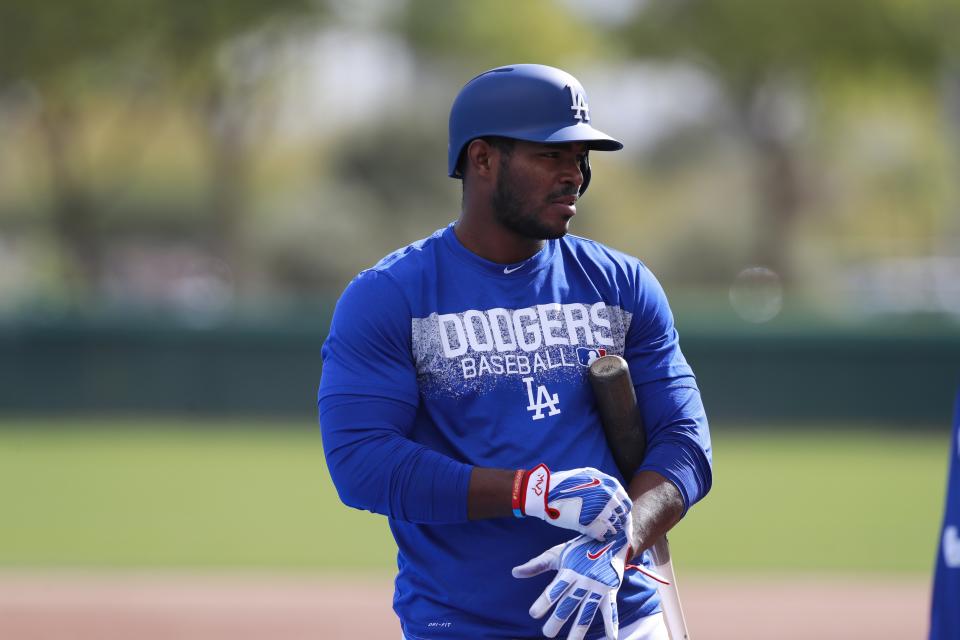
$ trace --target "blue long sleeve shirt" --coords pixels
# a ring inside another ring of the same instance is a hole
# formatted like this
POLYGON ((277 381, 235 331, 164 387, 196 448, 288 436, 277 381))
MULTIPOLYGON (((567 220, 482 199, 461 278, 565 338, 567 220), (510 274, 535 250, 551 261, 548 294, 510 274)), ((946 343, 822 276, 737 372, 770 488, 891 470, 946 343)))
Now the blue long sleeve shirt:
MULTIPOLYGON (((449 227, 392 254, 350 283, 338 303, 323 353, 324 365, 318 401, 324 447, 331 476, 344 504, 387 515, 399 548, 395 606, 407 638, 482 637, 537 637, 540 624, 526 613, 552 576, 516 580, 509 569, 574 535, 539 521, 504 518, 468 522, 466 506, 471 467, 530 468, 542 462, 556 470, 590 466, 620 477, 603 433, 586 376, 591 359, 607 353, 621 354, 629 364, 647 430, 648 453, 641 470, 655 470, 678 486, 687 510, 710 490, 712 457, 708 426, 693 373, 682 355, 667 300, 656 278, 637 260, 575 235, 549 241, 541 252, 521 263, 506 266, 487 261, 466 250, 449 227)), ((629 572, 617 597, 622 625, 658 610, 656 589, 635 572, 629 572)), ((587 638, 601 637, 603 624, 593 624, 587 638)))

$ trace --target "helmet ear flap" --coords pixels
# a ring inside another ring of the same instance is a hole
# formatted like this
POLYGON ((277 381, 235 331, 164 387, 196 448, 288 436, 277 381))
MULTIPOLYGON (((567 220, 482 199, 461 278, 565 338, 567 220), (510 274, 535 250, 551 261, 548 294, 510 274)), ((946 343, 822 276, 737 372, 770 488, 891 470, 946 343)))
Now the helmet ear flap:
POLYGON ((589 152, 585 153, 580 161, 580 170, 583 177, 583 181, 579 190, 579 196, 582 196, 588 187, 591 177, 591 167, 589 161, 589 152))

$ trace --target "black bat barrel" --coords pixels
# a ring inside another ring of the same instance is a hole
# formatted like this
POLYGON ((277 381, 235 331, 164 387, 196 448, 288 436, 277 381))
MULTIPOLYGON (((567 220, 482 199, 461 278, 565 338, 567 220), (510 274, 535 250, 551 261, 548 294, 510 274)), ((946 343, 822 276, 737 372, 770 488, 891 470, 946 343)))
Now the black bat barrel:
POLYGON ((589 378, 596 399, 597 407, 606 437, 618 467, 625 479, 629 480, 643 461, 646 445, 645 430, 631 379, 627 362, 619 355, 606 355, 596 359, 589 367, 589 378))

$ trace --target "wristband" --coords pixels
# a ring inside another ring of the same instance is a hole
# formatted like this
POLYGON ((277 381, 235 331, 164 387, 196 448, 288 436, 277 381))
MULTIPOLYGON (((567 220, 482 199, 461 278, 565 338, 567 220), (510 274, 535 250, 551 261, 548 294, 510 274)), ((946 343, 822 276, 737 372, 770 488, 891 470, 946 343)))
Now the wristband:
POLYGON ((512 508, 514 516, 518 518, 524 518, 525 516, 522 511, 521 506, 521 490, 523 483, 524 476, 526 472, 522 469, 518 469, 515 473, 513 482, 512 493, 512 508))

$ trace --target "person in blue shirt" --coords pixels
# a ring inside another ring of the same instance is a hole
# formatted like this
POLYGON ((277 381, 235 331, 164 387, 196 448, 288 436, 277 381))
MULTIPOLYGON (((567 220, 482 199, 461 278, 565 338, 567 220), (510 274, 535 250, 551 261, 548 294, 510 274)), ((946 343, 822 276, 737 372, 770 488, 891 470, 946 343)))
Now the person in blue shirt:
POLYGON ((449 127, 448 174, 463 181, 462 211, 454 223, 385 257, 349 283, 337 304, 324 350, 318 402, 324 450, 331 477, 344 504, 387 516, 398 547, 394 605, 405 639, 553 637, 567 628, 567 638, 667 639, 655 586, 643 572, 624 568, 650 563, 648 547, 681 519, 712 487, 712 457, 708 425, 693 372, 682 354, 664 291, 652 273, 637 259, 567 231, 590 180, 589 151, 617 151, 623 144, 592 126, 588 97, 576 77, 553 67, 524 64, 492 69, 467 82, 452 104, 449 127), (635 476, 622 478, 604 436, 587 377, 589 363, 603 354, 621 354, 628 363, 647 431, 647 455, 635 476))
POLYGON ((933 587, 929 640, 954 640, 960 637, 960 392, 958 392, 951 440, 950 459, 945 511, 937 548, 937 556, 933 587))

